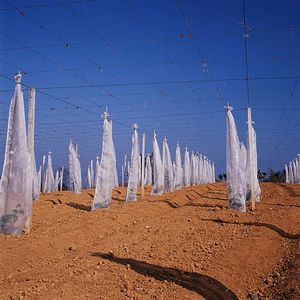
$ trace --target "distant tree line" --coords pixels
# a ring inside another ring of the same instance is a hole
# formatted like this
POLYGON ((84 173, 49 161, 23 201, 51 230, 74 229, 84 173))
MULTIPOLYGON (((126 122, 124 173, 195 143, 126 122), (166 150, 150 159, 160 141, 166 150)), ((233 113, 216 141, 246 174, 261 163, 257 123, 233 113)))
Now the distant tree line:
MULTIPOLYGON (((274 171, 274 170, 270 168, 268 171, 264 171, 258 170, 258 171, 257 175, 260 182, 267 182, 280 183, 284 183, 286 177, 285 170, 274 171)), ((217 181, 219 182, 226 181, 227 178, 226 173, 221 174, 217 175, 217 181)))

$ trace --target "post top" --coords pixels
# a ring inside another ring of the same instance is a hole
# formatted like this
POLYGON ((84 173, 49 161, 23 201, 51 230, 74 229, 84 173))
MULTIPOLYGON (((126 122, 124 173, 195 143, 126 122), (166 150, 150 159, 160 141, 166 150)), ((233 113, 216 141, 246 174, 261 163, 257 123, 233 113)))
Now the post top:
POLYGON ((19 70, 18 75, 17 73, 14 77, 16 84, 21 83, 22 76, 19 70))
POLYGON ((229 101, 226 106, 223 107, 228 111, 232 111, 233 109, 233 107, 229 105, 229 101))
POLYGON ((107 111, 106 111, 100 116, 104 119, 108 119, 109 115, 107 111))

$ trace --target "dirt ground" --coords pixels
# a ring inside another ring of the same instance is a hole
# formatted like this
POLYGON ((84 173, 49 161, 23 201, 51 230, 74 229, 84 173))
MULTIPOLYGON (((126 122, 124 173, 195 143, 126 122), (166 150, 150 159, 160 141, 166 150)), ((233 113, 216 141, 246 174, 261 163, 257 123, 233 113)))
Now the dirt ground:
POLYGON ((262 185, 262 201, 258 204, 255 212, 239 213, 227 209, 227 196, 225 184, 202 185, 183 189, 157 197, 149 196, 150 188, 147 188, 145 199, 130 203, 124 203, 124 189, 115 189, 111 208, 89 212, 94 191, 86 190, 80 195, 64 192, 42 195, 40 200, 34 202, 32 231, 28 234, 18 237, 0 235, 0 279, 1 299, 200 299, 300 299, 300 233, 300 185, 291 185, 266 183, 262 185))

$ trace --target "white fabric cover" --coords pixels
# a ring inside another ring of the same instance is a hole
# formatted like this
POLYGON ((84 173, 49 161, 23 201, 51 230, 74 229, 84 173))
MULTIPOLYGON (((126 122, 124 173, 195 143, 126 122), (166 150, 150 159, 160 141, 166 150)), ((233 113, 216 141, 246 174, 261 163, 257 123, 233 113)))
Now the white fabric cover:
POLYGON ((150 154, 148 154, 146 160, 145 177, 145 185, 152 185, 152 170, 150 154))
POLYGON ((170 151, 168 145, 166 137, 163 142, 163 164, 164 184, 164 191, 167 192, 173 192, 174 190, 174 186, 173 167, 172 162, 170 154, 170 151))
POLYGON ((41 190, 44 191, 44 186, 46 174, 46 155, 43 155, 42 160, 42 164, 41 179, 41 188, 42 186, 41 190))
POLYGON ((295 161, 292 161, 292 165, 293 175, 293 183, 297 183, 297 174, 295 161))
POLYGON ((93 187, 92 186, 91 173, 90 166, 88 166, 87 175, 88 187, 89 189, 93 187))
POLYGON ((289 177, 290 183, 294 183, 294 179, 292 167, 292 162, 289 162, 289 177))
POLYGON ((286 183, 290 183, 289 174, 288 166, 285 164, 285 171, 286 179, 286 183))
POLYGON ((64 190, 63 189, 63 184, 64 172, 64 168, 63 166, 60 172, 60 176, 59 180, 60 184, 60 191, 64 190))
POLYGON ((204 156, 202 157, 203 161, 203 183, 208 183, 207 167, 207 158, 204 156))
POLYGON ((173 179, 174 190, 175 188, 175 184, 176 170, 176 162, 173 161, 172 164, 173 177, 174 181, 173 179))
POLYGON ((44 193, 49 193, 53 191, 55 182, 54 177, 53 169, 52 164, 52 159, 51 154, 53 154, 49 151, 48 155, 47 166, 45 173, 44 189, 44 193))
POLYGON ((55 176, 54 184, 53 191, 56 192, 58 191, 59 179, 59 172, 57 169, 55 176))
POLYGON ((195 159, 193 151, 192 152, 190 162, 190 166, 191 174, 190 181, 191 185, 195 185, 195 159))
POLYGON ((70 142, 69 147, 69 165, 70 185, 70 190, 77 194, 81 194, 82 184, 81 169, 78 152, 78 145, 76 144, 72 144, 72 142, 70 142))
POLYGON ((297 183, 300 183, 300 154, 298 154, 297 161, 297 183))
POLYGON ((1 233, 18 235, 22 233, 26 223, 31 215, 32 205, 32 191, 31 162, 27 146, 26 128, 24 106, 23 95, 21 87, 21 76, 20 74, 15 77, 16 81, 15 91, 11 101, 8 119, 7 135, 0 189, 0 231, 1 233))
POLYGON ((96 185, 95 194, 92 206, 92 210, 100 208, 108 208, 111 202, 112 194, 112 190, 115 184, 115 174, 116 164, 115 155, 112 136, 112 123, 107 120, 108 115, 105 112, 104 116, 103 129, 103 133, 102 150, 101 159, 97 173, 96 185))
POLYGON ((227 146, 226 161, 227 177, 227 181, 229 204, 229 208, 244 212, 246 211, 246 209, 242 177, 240 165, 240 145, 234 118, 231 112, 232 108, 228 106, 227 111, 227 146))
POLYGON ((96 185, 97 176, 100 166, 100 162, 98 154, 96 157, 96 166, 95 181, 95 187, 96 185))
POLYGON ((126 197, 126 201, 135 201, 136 199, 137 189, 139 182, 140 159, 139 146, 138 135, 137 128, 138 128, 136 124, 133 125, 132 146, 131 159, 130 163, 127 190, 126 197))
POLYGON ((157 142, 156 135, 154 131, 153 146, 153 167, 154 183, 152 188, 151 195, 159 195, 163 194, 164 190, 164 174, 162 161, 158 143, 157 142))
POLYGON ((198 170, 199 174, 199 182, 200 184, 204 183, 204 181, 205 177, 203 172, 204 168, 203 161, 203 156, 201 153, 199 156, 199 164, 198 168, 199 172, 198 170))
POLYGON ((184 163, 183 178, 184 176, 183 181, 185 187, 190 186, 191 180, 190 182, 191 177, 190 162, 189 152, 188 152, 187 148, 185 148, 184 163))
POLYGON ((176 190, 181 188, 182 187, 183 177, 183 172, 182 168, 181 155, 179 143, 177 143, 175 155, 175 188, 176 190))
POLYGON ((215 183, 216 174, 215 171, 215 166, 213 162, 212 167, 212 183, 215 183))

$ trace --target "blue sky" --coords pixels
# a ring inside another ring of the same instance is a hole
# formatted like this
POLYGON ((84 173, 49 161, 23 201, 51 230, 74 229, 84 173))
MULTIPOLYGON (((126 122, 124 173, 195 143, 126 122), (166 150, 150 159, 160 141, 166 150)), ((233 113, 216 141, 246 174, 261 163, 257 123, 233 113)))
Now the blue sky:
MULTIPOLYGON (((248 104, 245 77, 245 58, 243 34, 243 8, 241 0, 216 1, 136 0, 111 0, 55 1, 39 0, 32 1, 4 0, 0 2, 0 74, 11 79, 19 69, 24 73, 22 82, 27 86, 37 87, 36 107, 36 159, 40 164, 42 155, 51 149, 55 166, 68 165, 68 143, 70 139, 78 142, 82 168, 85 175, 89 160, 101 153, 102 121, 100 116, 107 106, 113 122, 113 135, 119 166, 125 153, 130 153, 132 126, 136 121, 139 125, 139 133, 146 132, 146 150, 151 153, 152 143, 152 133, 155 128, 160 142, 166 135, 174 156, 177 139, 181 146, 203 153, 216 163, 217 172, 225 172, 225 113, 224 106, 228 101, 234 108, 234 114, 241 140, 246 140, 246 108, 248 104)), ((300 151, 299 131, 300 89, 297 79, 300 73, 300 57, 299 20, 300 2, 295 0, 277 1, 246 1, 246 11, 249 34, 248 51, 250 98, 257 135, 259 168, 263 170, 269 168, 280 169, 300 151)), ((14 84, 10 80, 0 77, 0 153, 2 161, 6 134, 8 110, 14 84)), ((24 88, 25 106, 27 106, 28 90, 24 88)))

